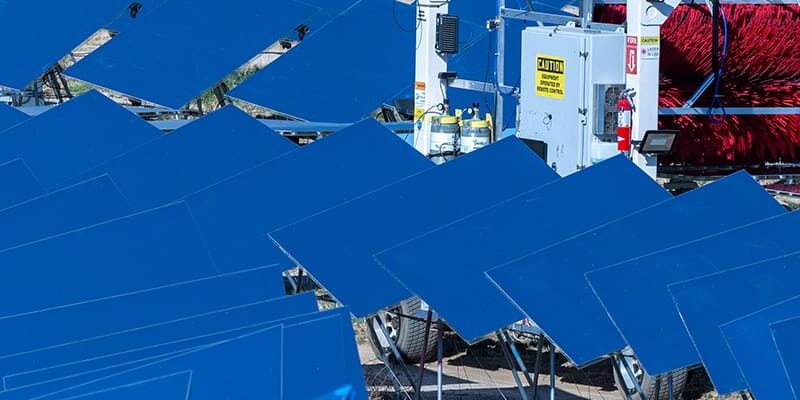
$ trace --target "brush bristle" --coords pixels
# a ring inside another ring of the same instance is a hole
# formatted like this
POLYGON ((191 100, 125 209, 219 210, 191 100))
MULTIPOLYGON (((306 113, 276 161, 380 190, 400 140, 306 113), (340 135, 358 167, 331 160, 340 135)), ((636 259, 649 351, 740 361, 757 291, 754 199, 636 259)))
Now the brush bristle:
MULTIPOLYGON (((793 5, 765 5, 742 4, 723 6, 728 18, 729 35, 728 54, 721 87, 724 104, 730 107, 800 107, 800 57, 795 39, 800 32, 800 7, 793 5)), ((660 125, 666 128, 680 128, 683 134, 674 155, 662 159, 662 163, 705 164, 759 164, 765 162, 800 162, 800 116, 793 115, 777 116, 728 116, 723 124, 714 124, 705 116, 660 117, 660 125)), ((711 40, 711 16, 705 5, 682 5, 677 8, 662 27, 660 107, 681 107, 711 72, 710 46, 711 40)), ((613 23, 625 22, 625 5, 604 5, 596 8, 594 17, 599 21, 613 23)), ((699 107, 708 106, 711 100, 710 90, 695 105, 699 107)))

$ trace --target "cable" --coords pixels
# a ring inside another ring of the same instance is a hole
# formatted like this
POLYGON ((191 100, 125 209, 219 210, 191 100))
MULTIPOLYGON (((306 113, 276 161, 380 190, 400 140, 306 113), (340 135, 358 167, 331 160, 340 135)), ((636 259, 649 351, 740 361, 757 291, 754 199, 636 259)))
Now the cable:
MULTIPOLYGON (((674 29, 669 33, 671 34, 677 32, 687 19, 689 14, 688 12, 683 15, 683 16, 681 20, 676 24, 674 29)), ((692 8, 696 3, 696 0, 691 0, 691 3, 686 6, 692 8)), ((668 37, 668 34, 663 35, 668 37)))
MULTIPOLYGON (((431 114, 442 115, 442 112, 437 112, 431 111, 435 108, 438 108, 442 110, 444 109, 444 104, 440 103, 427 109, 424 113, 414 120, 415 125, 424 119, 425 115, 431 114)), ((413 144, 415 148, 419 142, 421 135, 416 135, 415 133, 413 144)))
MULTIPOLYGON (((724 10, 721 6, 718 6, 719 14, 721 18, 723 27, 723 45, 719 62, 718 68, 716 72, 716 78, 714 84, 714 90, 712 100, 708 110, 708 117, 713 124, 719 124, 724 123, 727 118, 727 113, 720 92, 720 82, 724 72, 724 65, 727 57, 728 37, 729 34, 728 29, 727 17, 724 10), (721 109, 722 113, 720 116, 716 116, 712 113, 714 109, 721 109)), ((715 42, 713 46, 717 47, 716 38, 714 38, 715 42)), ((713 21, 716 25, 716 20, 713 21)))
POLYGON ((493 43, 493 36, 490 30, 489 35, 489 46, 487 54, 487 60, 486 71, 484 79, 483 95, 484 99, 484 104, 487 110, 494 114, 495 110, 490 106, 486 89, 486 84, 489 80, 491 71, 493 52, 494 48, 493 43))
POLYGON ((441 111, 434 112, 432 111, 434 108, 438 108, 439 110, 443 110, 444 106, 441 102, 429 108, 418 118, 414 121, 416 123, 422 120, 426 115, 431 114, 442 115, 441 111))
MULTIPOLYGON (((393 19, 395 24, 401 31, 409 33, 415 32, 419 27, 421 21, 417 17, 417 22, 414 30, 410 30, 402 26, 399 21, 397 17, 397 1, 392 0, 392 11, 393 19)), ((418 10, 419 6, 417 2, 416 10, 418 10)), ((415 10, 415 14, 418 13, 415 10)))
MULTIPOLYGON (((523 7, 522 3, 521 5, 521 0, 516 0, 517 5, 518 9, 532 12, 535 11, 533 7, 533 3, 529 1, 528 2, 529 4, 523 7)), ((528 20, 523 19, 522 21, 525 27, 529 27, 528 20)))
POLYGON ((719 0, 711 0, 711 21, 712 25, 711 48, 711 57, 713 80, 716 86, 720 79, 720 67, 719 63, 720 59, 719 54, 719 14, 721 9, 719 0))

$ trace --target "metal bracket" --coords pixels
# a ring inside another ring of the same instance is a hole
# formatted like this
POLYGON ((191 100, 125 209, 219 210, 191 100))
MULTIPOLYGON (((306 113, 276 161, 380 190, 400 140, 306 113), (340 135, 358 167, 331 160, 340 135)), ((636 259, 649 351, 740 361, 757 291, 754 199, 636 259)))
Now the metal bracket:
POLYGON ((636 390, 639 394, 642 400, 648 400, 646 393, 643 389, 640 383, 636 377, 627 359, 624 354, 617 354, 616 357, 620 362, 614 364, 620 364, 625 368, 625 373, 629 376, 636 390))
POLYGON ((675 9, 681 2, 681 0, 663 0, 665 1, 653 2, 643 2, 641 10, 641 24, 647 26, 661 26, 675 9))

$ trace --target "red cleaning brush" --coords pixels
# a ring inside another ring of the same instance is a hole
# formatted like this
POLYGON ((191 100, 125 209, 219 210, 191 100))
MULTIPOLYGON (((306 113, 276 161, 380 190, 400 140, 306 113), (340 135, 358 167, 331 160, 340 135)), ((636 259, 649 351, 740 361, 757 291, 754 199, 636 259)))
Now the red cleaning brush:
MULTIPOLYGON (((720 88, 724 104, 729 107, 800 107, 800 57, 795 39, 800 32, 800 7, 793 5, 741 5, 722 5, 727 17, 729 30, 728 53, 720 88)), ((715 124, 706 116, 660 117, 660 124, 665 128, 679 128, 683 132, 676 154, 662 159, 662 164, 680 163, 696 165, 752 165, 767 162, 800 162, 800 116, 751 116, 729 115, 723 123, 715 124)), ((661 75, 660 107, 681 107, 712 71, 710 55, 711 37, 711 15, 705 5, 681 5, 672 14, 662 28, 661 75)), ((620 23, 625 22, 625 5, 602 5, 595 10, 595 18, 601 22, 620 23)), ((707 107, 711 102, 712 96, 710 89, 694 106, 707 107)))

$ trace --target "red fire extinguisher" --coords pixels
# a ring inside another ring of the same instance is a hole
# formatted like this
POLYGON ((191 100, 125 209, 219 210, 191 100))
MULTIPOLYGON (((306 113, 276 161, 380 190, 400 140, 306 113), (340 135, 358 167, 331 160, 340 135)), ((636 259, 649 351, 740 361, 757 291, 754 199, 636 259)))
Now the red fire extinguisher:
POLYGON ((629 98, 625 93, 620 98, 617 106, 618 110, 618 124, 617 129, 618 151, 623 152, 627 152, 631 150, 631 140, 632 120, 633 106, 629 98))

